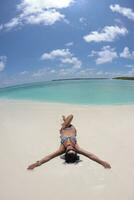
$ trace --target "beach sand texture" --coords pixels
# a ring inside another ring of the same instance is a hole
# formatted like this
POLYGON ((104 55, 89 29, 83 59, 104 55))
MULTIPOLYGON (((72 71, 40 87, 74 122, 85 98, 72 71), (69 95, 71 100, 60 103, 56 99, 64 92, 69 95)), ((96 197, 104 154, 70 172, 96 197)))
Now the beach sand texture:
POLYGON ((134 168, 134 158, 133 154, 134 150, 134 105, 102 106, 85 106, 61 104, 42 103, 26 101, 8 101, 0 100, 0 156, 1 160, 0 165, 0 200, 48 200, 75 199, 80 200, 84 199, 99 200, 134 200, 134 168), (46 155, 52 152, 58 148, 60 142, 59 137, 59 132, 62 114, 66 115, 73 114, 74 116, 73 124, 77 127, 77 138, 79 145, 107 161, 111 164, 112 168, 111 170, 104 169, 102 166, 92 161, 85 157, 80 156, 81 160, 78 164, 64 164, 64 160, 59 157, 52 160, 37 168, 32 171, 27 170, 28 165, 42 158, 46 155))

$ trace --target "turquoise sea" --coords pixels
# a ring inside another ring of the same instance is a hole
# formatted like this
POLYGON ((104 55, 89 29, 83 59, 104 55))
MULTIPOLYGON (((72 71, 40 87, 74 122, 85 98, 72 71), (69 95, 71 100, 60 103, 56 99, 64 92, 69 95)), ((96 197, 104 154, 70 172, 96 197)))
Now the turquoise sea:
POLYGON ((125 104, 134 104, 134 82, 132 81, 117 80, 101 79, 98 80, 94 79, 90 79, 86 80, 69 80, 51 81, 40 83, 27 84, 16 86, 9 87, 0 89, 0 99, 7 99, 28 100, 39 101, 65 103, 77 104, 90 105, 102 105, 125 104))

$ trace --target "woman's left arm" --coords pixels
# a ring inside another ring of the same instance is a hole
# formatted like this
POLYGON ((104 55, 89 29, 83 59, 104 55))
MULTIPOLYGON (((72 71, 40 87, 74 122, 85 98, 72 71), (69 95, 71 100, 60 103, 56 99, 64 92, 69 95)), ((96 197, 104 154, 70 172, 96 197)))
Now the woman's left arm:
POLYGON ((46 156, 42 159, 30 165, 29 165, 27 169, 30 170, 34 169, 34 168, 39 166, 43 164, 56 157, 64 153, 65 151, 65 147, 61 144, 58 150, 46 156))

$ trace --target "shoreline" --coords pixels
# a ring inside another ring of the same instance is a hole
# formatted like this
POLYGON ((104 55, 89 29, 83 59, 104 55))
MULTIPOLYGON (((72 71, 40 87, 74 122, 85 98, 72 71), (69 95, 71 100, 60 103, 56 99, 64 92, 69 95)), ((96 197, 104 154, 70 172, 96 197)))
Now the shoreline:
POLYGON ((37 100, 25 99, 13 99, 3 98, 5 99, 0 98, 0 103, 23 103, 30 104, 28 103, 35 104, 41 104, 48 105, 67 106, 72 106, 87 107, 116 107, 120 106, 118 107, 122 106, 120 107, 125 106, 134 106, 134 102, 132 103, 124 104, 126 103, 112 104, 83 104, 71 103, 55 102, 41 101, 37 100))

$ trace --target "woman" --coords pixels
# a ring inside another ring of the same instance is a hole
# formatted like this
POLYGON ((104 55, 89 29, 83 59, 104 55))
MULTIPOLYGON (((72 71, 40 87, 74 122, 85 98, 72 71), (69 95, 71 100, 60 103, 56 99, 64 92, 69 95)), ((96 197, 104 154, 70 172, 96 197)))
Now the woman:
POLYGON ((47 156, 46 156, 42 159, 29 166, 28 169, 31 170, 47 162, 52 159, 65 153, 65 161, 68 163, 73 163, 79 160, 79 155, 78 157, 77 153, 83 155, 96 162, 100 164, 106 168, 111 168, 110 164, 105 161, 102 160, 95 155, 91 153, 86 151, 79 146, 76 139, 76 134, 77 132, 75 128, 71 123, 72 119, 73 119, 73 115, 69 115, 66 119, 64 115, 63 117, 63 121, 62 126, 60 130, 60 134, 61 142, 60 146, 58 150, 52 153, 47 156))

